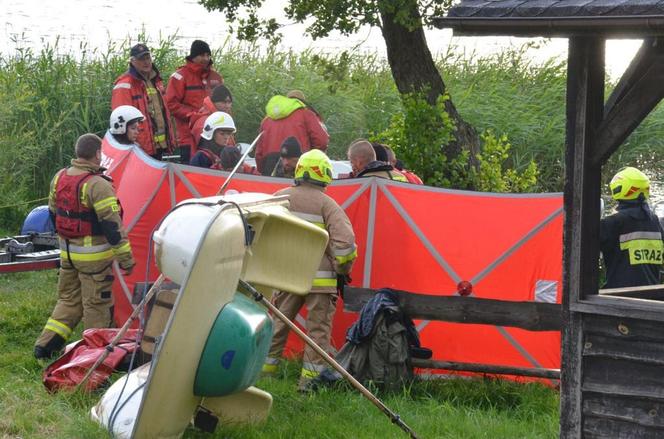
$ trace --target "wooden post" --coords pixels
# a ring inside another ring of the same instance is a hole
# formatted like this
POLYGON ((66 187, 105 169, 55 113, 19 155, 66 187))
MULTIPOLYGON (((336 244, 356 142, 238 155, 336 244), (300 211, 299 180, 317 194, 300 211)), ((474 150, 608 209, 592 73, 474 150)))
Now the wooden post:
POLYGON ((603 116, 604 92, 604 57, 605 41, 599 37, 574 37, 569 40, 567 91, 566 171, 564 198, 565 213, 564 226, 563 304, 562 360, 561 377, 561 438, 582 438, 582 407, 581 392, 583 335, 582 330, 582 314, 573 312, 574 304, 588 294, 596 294, 598 289, 599 227, 600 207, 600 188, 601 170, 599 165, 592 163, 594 136, 603 116))

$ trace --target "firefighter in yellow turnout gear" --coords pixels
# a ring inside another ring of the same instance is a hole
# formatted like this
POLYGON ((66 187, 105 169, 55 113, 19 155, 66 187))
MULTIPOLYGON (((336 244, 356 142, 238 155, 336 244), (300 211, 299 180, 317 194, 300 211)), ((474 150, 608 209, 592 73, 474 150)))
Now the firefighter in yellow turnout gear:
POLYGON ((110 179, 102 174, 104 170, 101 166, 101 139, 93 134, 85 134, 78 138, 75 146, 76 158, 72 160, 71 167, 59 171, 52 181, 49 194, 49 207, 60 239, 61 261, 58 284, 58 301, 35 345, 34 354, 36 358, 49 358, 60 351, 82 318, 85 328, 110 327, 112 323, 113 303, 111 288, 113 281, 112 263, 115 259, 126 274, 130 273, 135 264, 130 245, 122 225, 120 206, 110 179))
MULTIPOLYGON (((278 191, 273 195, 288 195, 290 204, 289 209, 291 213, 324 229, 329 233, 329 243, 321 262, 309 294, 305 296, 298 296, 281 291, 273 295, 273 303, 292 321, 304 304, 307 308, 306 329, 310 337, 327 352, 334 352, 330 342, 333 317, 336 309, 337 295, 337 275, 347 275, 350 271, 357 254, 353 229, 349 219, 341 207, 331 198, 325 194, 326 187, 332 180, 332 167, 329 159, 322 151, 314 149, 302 155, 296 165, 294 186, 278 191)), ((288 328, 281 320, 275 319, 273 341, 263 371, 266 375, 276 372, 289 332, 288 328)), ((307 345, 305 347, 299 387, 303 390, 308 382, 319 375, 325 367, 325 361, 307 345)))

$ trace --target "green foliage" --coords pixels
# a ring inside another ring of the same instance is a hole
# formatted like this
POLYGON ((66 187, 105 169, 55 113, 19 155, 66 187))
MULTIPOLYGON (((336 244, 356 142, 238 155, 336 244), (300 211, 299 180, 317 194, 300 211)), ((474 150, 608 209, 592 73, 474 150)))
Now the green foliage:
POLYGON ((455 157, 447 157, 444 151, 444 146, 451 142, 454 138, 453 134, 455 129, 454 123, 445 110, 444 105, 449 96, 441 96, 434 107, 428 104, 425 98, 419 94, 403 95, 403 112, 399 112, 393 115, 390 125, 387 129, 373 136, 372 140, 387 144, 393 148, 397 157, 403 161, 408 168, 416 172, 426 185, 444 187, 467 188, 470 183, 466 169, 468 161, 467 155, 462 153, 455 157))
POLYGON ((471 168, 472 179, 474 188, 480 191, 503 192, 511 192, 515 193, 532 191, 537 185, 538 167, 535 161, 531 160, 524 170, 520 172, 507 166, 511 146, 505 134, 497 138, 489 129, 481 137, 483 146, 481 152, 476 156, 479 163, 478 168, 471 168))
POLYGON ((497 192, 525 192, 533 190, 537 185, 538 166, 532 159, 521 172, 509 166, 510 146, 505 135, 497 137, 489 130, 482 135, 482 151, 476 156, 477 165, 470 165, 467 150, 453 157, 447 156, 445 146, 454 139, 455 126, 445 109, 444 105, 447 95, 440 97, 435 107, 430 106, 422 95, 413 94, 403 97, 403 111, 394 115, 388 128, 371 139, 390 145, 401 160, 412 170, 421 177, 425 184, 440 187, 497 192))
MULTIPOLYGON (((0 409, 0 438, 108 438, 108 432, 90 419, 90 409, 102 395, 101 391, 86 394, 62 392, 48 394, 41 382, 42 366, 32 356, 33 343, 40 332, 54 304, 57 279, 56 270, 13 274, 0 276, 0 409)), ((512 439, 517 438, 557 438, 559 430, 559 397, 556 391, 543 385, 484 379, 421 380, 401 392, 379 393, 378 397, 399 415, 420 437, 445 439, 472 438, 512 439)), ((268 421, 257 426, 220 425, 214 435, 206 434, 189 427, 184 434, 184 438, 338 438, 345 437, 372 439, 378 437, 395 438, 406 437, 386 416, 356 391, 346 386, 322 390, 316 394, 304 395, 295 391, 300 369, 300 363, 288 362, 281 368, 278 378, 262 378, 255 386, 272 393, 273 405, 268 421)), ((80 329, 74 337, 80 337, 80 329)))
MULTIPOLYGON (((286 3, 281 12, 289 22, 307 23, 307 32, 314 38, 326 37, 333 31, 339 31, 343 36, 356 32, 363 25, 381 26, 381 13, 394 15, 396 22, 412 30, 423 25, 430 26, 432 17, 442 16, 451 4, 451 0, 420 1, 416 0, 374 0, 368 1, 346 0, 291 0, 286 3)), ((276 44, 280 39, 279 29, 285 25, 277 22, 275 18, 262 18, 266 13, 260 9, 264 6, 264 0, 198 0, 208 11, 215 10, 224 11, 229 23, 238 23, 230 29, 241 39, 252 41, 262 37, 276 44)))
MULTIPOLYGON (((123 44, 110 46, 105 52, 90 52, 81 47, 82 56, 58 53, 57 46, 48 46, 38 53, 27 50, 16 51, 12 56, 0 55, 0 178, 0 226, 17 230, 26 214, 35 205, 44 204, 50 180, 57 170, 67 165, 73 154, 73 146, 78 136, 86 132, 105 134, 110 113, 110 99, 113 81, 127 69, 128 50, 131 44, 128 40, 123 44)), ((307 52, 299 54, 272 50, 262 51, 251 45, 233 46, 227 42, 214 53, 215 66, 223 75, 234 97, 233 115, 238 129, 238 140, 251 143, 257 133, 269 98, 295 88, 303 90, 312 106, 323 115, 331 138, 329 152, 334 157, 343 157, 347 146, 353 139, 365 136, 369 130, 382 130, 388 125, 389 117, 400 105, 388 68, 377 58, 344 54, 328 57, 307 52)), ((150 44, 156 65, 165 81, 184 61, 185 54, 173 49, 177 37, 173 36, 150 44)), ((139 35, 131 41, 150 41, 144 36, 139 35)))
POLYGON ((518 49, 509 50, 487 57, 466 56, 452 50, 442 56, 438 62, 440 69, 446 72, 447 87, 459 111, 467 122, 474 126, 480 133, 490 129, 493 133, 504 133, 509 137, 511 145, 509 156, 510 167, 517 170, 526 170, 533 159, 539 166, 538 191, 561 191, 564 183, 565 104, 566 82, 566 63, 559 60, 550 60, 540 65, 533 64, 525 54, 531 46, 524 46, 518 49))

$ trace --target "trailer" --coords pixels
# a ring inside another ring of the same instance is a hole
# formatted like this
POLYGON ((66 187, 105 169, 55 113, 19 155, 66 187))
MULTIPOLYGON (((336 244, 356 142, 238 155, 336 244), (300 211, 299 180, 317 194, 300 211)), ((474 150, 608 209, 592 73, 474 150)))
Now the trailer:
POLYGON ((60 266, 60 254, 58 236, 52 233, 31 233, 27 234, 0 238, 0 274, 27 271, 33 271, 57 268, 60 266))

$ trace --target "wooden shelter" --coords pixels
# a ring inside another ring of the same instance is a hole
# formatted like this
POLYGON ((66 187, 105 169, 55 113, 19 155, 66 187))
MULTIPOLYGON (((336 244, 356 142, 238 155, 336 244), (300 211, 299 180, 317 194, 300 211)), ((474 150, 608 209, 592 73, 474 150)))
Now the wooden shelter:
POLYGON ((664 1, 648 0, 463 0, 452 7, 447 16, 433 20, 437 27, 454 29, 454 35, 563 37, 569 39, 567 87, 567 104, 563 301, 563 327, 561 385, 561 437, 664 438, 664 296, 657 293, 658 287, 643 287, 629 291, 598 291, 599 226, 602 165, 664 97, 664 1), (644 38, 643 44, 610 96, 605 100, 605 40, 619 38, 644 38))

